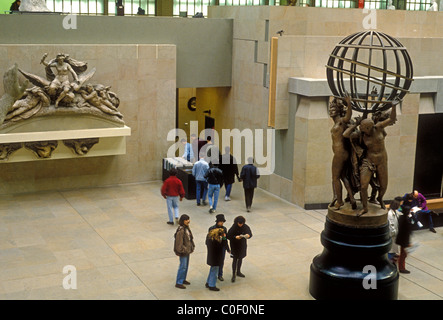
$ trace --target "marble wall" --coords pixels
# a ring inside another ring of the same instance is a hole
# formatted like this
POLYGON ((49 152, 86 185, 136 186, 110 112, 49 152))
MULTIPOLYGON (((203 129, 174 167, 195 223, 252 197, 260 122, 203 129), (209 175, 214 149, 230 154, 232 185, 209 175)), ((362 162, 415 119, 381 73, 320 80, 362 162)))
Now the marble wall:
MULTIPOLYGON (((131 128, 131 136, 126 138, 126 155, 56 160, 43 160, 19 163, 0 163, 0 193, 4 194, 48 190, 55 190, 138 182, 161 179, 161 160, 166 154, 167 150, 172 143, 166 140, 167 133, 175 127, 176 89, 176 45, 48 45, 0 45, 0 70, 5 70, 15 62, 24 70, 44 77, 44 68, 39 62, 44 53, 48 53, 48 59, 53 57, 59 52, 69 53, 72 58, 88 62, 88 68, 96 67, 96 73, 89 83, 99 83, 112 86, 112 90, 119 96, 121 103, 119 108, 124 117, 125 124, 131 128)), ((0 85, 0 93, 3 93, 3 84, 0 85)))

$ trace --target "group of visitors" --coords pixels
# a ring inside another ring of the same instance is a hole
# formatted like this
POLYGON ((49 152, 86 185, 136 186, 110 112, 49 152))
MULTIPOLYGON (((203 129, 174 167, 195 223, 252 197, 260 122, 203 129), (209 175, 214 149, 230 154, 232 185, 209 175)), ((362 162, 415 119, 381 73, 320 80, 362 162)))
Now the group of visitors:
MULTIPOLYGON (((232 260, 232 276, 231 281, 235 282, 237 277, 246 277, 241 271, 243 258, 247 256, 247 239, 252 238, 252 232, 249 226, 245 223, 246 219, 242 216, 237 216, 234 220, 233 224, 229 230, 224 226, 225 218, 223 214, 218 214, 216 217, 215 225, 209 227, 205 242, 207 249, 207 263, 210 267, 208 276, 205 285, 210 291, 221 291, 216 285, 217 279, 224 282, 223 273, 224 263, 226 252, 230 253, 232 260)), ((191 285, 187 278, 190 254, 194 252, 195 248, 195 242, 190 227, 190 217, 184 213, 179 220, 179 225, 174 236, 174 252, 179 258, 179 265, 177 274, 175 287, 181 289, 186 289, 186 285, 191 285)))
POLYGON ((207 157, 202 153, 199 160, 194 165, 192 171, 196 181, 196 198, 197 206, 206 205, 206 196, 208 197, 209 205, 209 213, 215 213, 221 188, 224 183, 226 191, 224 201, 231 201, 230 197, 233 183, 235 182, 235 177, 237 177, 238 181, 243 183, 246 208, 247 212, 250 212, 253 200, 254 190, 257 186, 257 180, 260 176, 257 167, 254 166, 254 161, 252 157, 248 158, 248 163, 244 166, 239 174, 235 158, 229 154, 229 147, 227 147, 226 152, 221 158, 220 164, 215 164, 211 162, 207 163, 207 157))
MULTIPOLYGON (((182 157, 194 163, 192 170, 192 174, 195 178, 196 192, 196 200, 197 206, 207 205, 207 198, 209 203, 209 213, 215 213, 217 208, 219 196, 223 185, 225 186, 225 201, 231 201, 231 191, 236 177, 239 182, 243 182, 246 209, 247 213, 251 211, 254 193, 254 190, 257 186, 257 180, 260 176, 257 168, 254 164, 254 160, 251 156, 247 160, 248 163, 242 167, 240 174, 236 160, 230 153, 230 147, 225 147, 225 154, 221 155, 218 153, 218 149, 213 146, 210 135, 203 145, 194 135, 190 144, 184 139, 181 140, 185 147, 185 151, 182 157), (199 159, 195 162, 194 154, 199 154, 199 159)), ((179 214, 178 201, 181 201, 185 194, 181 181, 176 177, 177 171, 174 169, 169 171, 170 177, 164 181, 161 192, 162 196, 167 200, 167 204, 169 219, 168 224, 173 224, 173 210, 177 221, 179 214)))
MULTIPOLYGON (((225 185, 225 201, 231 201, 230 197, 235 177, 243 184, 247 212, 250 212, 254 194, 254 190, 257 186, 257 180, 260 176, 257 168, 252 157, 248 158, 248 163, 243 166, 240 173, 235 159, 230 153, 230 147, 225 147, 225 154, 216 156, 210 152, 218 152, 217 148, 213 148, 210 135, 204 144, 194 136, 189 144, 185 139, 181 140, 185 148, 183 156, 186 160, 194 163, 192 171, 196 184, 196 198, 197 206, 206 205, 206 196, 209 203, 209 213, 215 213, 221 188, 225 185), (195 154, 199 154, 199 158, 196 162, 195 154), (218 161, 210 161, 216 157, 218 161)), ((252 238, 252 232, 243 216, 237 216, 229 230, 223 225, 226 220, 224 214, 217 214, 215 224, 209 228, 205 241, 207 248, 207 263, 210 268, 205 286, 212 291, 219 291, 216 285, 217 280, 224 281, 223 270, 226 252, 230 253, 232 259, 232 276, 231 281, 235 282, 237 277, 246 277, 241 271, 242 262, 247 253, 247 239, 252 238)), ((190 228, 190 216, 186 214, 179 216, 179 202, 186 196, 182 181, 177 178, 177 170, 173 167, 169 172, 169 176, 164 182, 161 188, 161 194, 166 200, 169 219, 166 224, 174 225, 174 219, 179 224, 174 236, 174 252, 180 258, 175 287, 182 289, 186 289, 185 285, 190 285, 187 276, 190 254, 194 252, 195 246, 193 235, 190 228)))
POLYGON ((420 220, 427 216, 429 220, 429 230, 434 233, 436 233, 435 228, 434 230, 432 215, 436 213, 428 209, 426 199, 423 195, 416 190, 411 193, 406 193, 403 197, 399 196, 394 199, 390 204, 388 213, 388 217, 390 232, 392 239, 392 246, 389 257, 393 263, 398 263, 398 268, 400 273, 410 274, 410 271, 406 269, 405 262, 407 255, 416 249, 417 245, 412 242, 411 238, 414 224, 415 224, 420 228, 424 227, 420 220))
MULTIPOLYGON (((224 183, 226 192, 224 197, 225 201, 231 201, 230 197, 233 183, 235 182, 235 177, 237 177, 238 181, 243 183, 245 198, 246 210, 250 213, 255 188, 257 187, 257 180, 260 176, 257 167, 254 166, 254 161, 252 157, 247 158, 248 163, 244 166, 239 175, 238 167, 235 159, 230 153, 230 147, 225 147, 225 154, 221 155, 216 159, 218 163, 208 162, 209 159, 213 159, 210 154, 208 155, 207 150, 200 152, 200 159, 193 165, 192 173, 195 178, 196 184, 196 198, 197 206, 206 205, 206 196, 208 196, 209 206, 209 212, 213 214, 216 210, 220 191, 224 183)), ((210 142, 210 137, 207 138, 210 142)))

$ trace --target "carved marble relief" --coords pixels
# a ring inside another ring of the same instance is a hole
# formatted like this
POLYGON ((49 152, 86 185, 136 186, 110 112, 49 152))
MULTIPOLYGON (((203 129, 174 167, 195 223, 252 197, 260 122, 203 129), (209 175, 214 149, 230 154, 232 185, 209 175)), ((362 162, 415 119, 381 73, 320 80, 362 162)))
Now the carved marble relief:
POLYGON ((53 151, 57 148, 58 144, 58 142, 54 140, 52 141, 28 142, 25 142, 24 145, 25 148, 30 150, 39 158, 50 158, 52 155, 53 151))
POLYGON ((88 138, 86 139, 75 139, 63 140, 63 144, 67 147, 71 149, 73 153, 80 156, 85 155, 86 155, 93 146, 99 142, 99 138, 88 138))
MULTIPOLYGON (((0 99, 0 134, 11 132, 27 132, 59 130, 68 130, 66 124, 77 123, 83 119, 93 119, 104 122, 112 127, 124 127, 123 116, 119 110, 120 100, 116 93, 112 92, 109 85, 88 83, 96 71, 95 67, 89 70, 86 62, 76 60, 61 52, 47 62, 48 54, 45 53, 40 61, 44 68, 44 77, 20 69, 17 64, 11 67, 4 73, 3 80, 4 93, 0 99), (41 128, 41 123, 47 123, 48 119, 57 129, 41 128), (31 129, 24 128, 31 123, 31 129), (24 80, 19 78, 19 74, 23 75, 24 80)), ((22 147, 33 152, 38 158, 43 159, 51 158, 53 151, 58 147, 58 140, 12 143, 10 139, 4 143, 0 143, 0 161, 7 161, 10 155, 22 147)), ((81 139, 69 139, 59 140, 77 156, 85 156, 95 144, 99 143, 99 138, 85 138, 81 139)), ((72 130, 88 128, 81 124, 70 128, 72 130)))

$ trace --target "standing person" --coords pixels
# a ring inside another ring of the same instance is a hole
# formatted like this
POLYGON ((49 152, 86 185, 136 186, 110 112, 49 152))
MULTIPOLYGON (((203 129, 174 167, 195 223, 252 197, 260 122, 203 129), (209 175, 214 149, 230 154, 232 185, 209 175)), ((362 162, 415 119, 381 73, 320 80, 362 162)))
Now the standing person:
POLYGON ((252 204, 254 194, 254 190, 257 186, 257 180, 260 176, 257 168, 253 165, 254 161, 252 157, 248 157, 248 164, 243 167, 240 174, 240 178, 243 183, 244 192, 245 196, 245 201, 247 212, 251 212, 250 211, 252 204))
POLYGON ((426 198, 420 193, 416 190, 415 190, 411 193, 412 197, 412 208, 416 206, 419 210, 414 212, 413 214, 415 219, 420 220, 421 220, 422 217, 427 215, 429 219, 429 230, 434 233, 436 233, 436 231, 434 228, 432 216, 432 211, 428 209, 427 204, 426 198))
MULTIPOLYGON (((231 252, 227 240, 226 242, 225 240, 224 245, 222 252, 222 256, 220 266, 219 264, 218 278, 220 281, 224 281, 223 274, 223 270, 226 251, 229 253, 231 252)), ((221 228, 224 230, 225 238, 227 234, 227 228, 224 226, 225 218, 223 214, 217 214, 216 217, 215 225, 211 226, 208 230, 208 232, 214 229, 221 228)))
POLYGON ((236 160, 230 153, 230 147, 226 146, 225 149, 225 154, 222 155, 219 167, 223 173, 223 182, 225 186, 225 196, 224 201, 231 201, 230 196, 232 188, 232 185, 235 181, 235 175, 239 181, 240 180, 238 168, 236 160))
POLYGON ((183 155, 182 157, 188 161, 193 161, 194 157, 194 152, 191 144, 186 141, 187 140, 183 138, 182 140, 181 138, 181 143, 185 146, 185 150, 183 155))
POLYGON ((208 185, 208 198, 210 207, 209 209, 209 213, 214 213, 216 210, 220 189, 223 182, 223 174, 221 170, 215 165, 211 161, 209 170, 206 173, 204 177, 206 178, 208 185))
POLYGON ((194 158, 190 160, 193 163, 199 160, 198 157, 198 150, 199 152, 198 143, 198 139, 196 134, 191 134, 190 138, 190 142, 192 149, 194 158))
POLYGON ((214 146, 212 141, 212 137, 208 135, 205 142, 204 140, 203 142, 199 152, 204 154, 205 158, 212 158, 211 154, 211 150, 213 147, 214 146))
POLYGON ((398 210, 403 201, 402 197, 397 197, 391 201, 388 212, 388 219, 390 234, 392 240, 392 244, 390 252, 388 254, 389 259, 394 263, 396 263, 398 259, 399 255, 399 246, 395 243, 398 232, 398 220, 400 212, 396 211, 398 210))
POLYGON ((21 2, 20 0, 16 0, 11 4, 10 9, 10 14, 11 14, 15 11, 19 11, 19 9, 21 2))
POLYGON ((209 274, 205 285, 209 290, 214 291, 219 291, 220 289, 216 287, 217 276, 219 272, 219 268, 222 262, 226 239, 226 235, 223 228, 215 228, 209 231, 206 239, 207 253, 207 263, 210 267, 209 274))
POLYGON ((172 225, 174 224, 173 219, 173 215, 175 211, 175 218, 178 222, 179 214, 179 201, 181 201, 185 195, 184 187, 181 181, 176 177, 177 171, 175 168, 171 168, 169 171, 170 176, 165 180, 161 188, 161 195, 166 199, 169 221, 166 223, 172 225))
POLYGON ((192 169, 192 173, 195 178, 196 186, 196 196, 197 206, 200 206, 201 200, 203 205, 207 204, 206 203, 206 198, 208 190, 208 185, 205 177, 204 177, 206 173, 209 168, 209 166, 205 159, 204 155, 201 152, 200 156, 200 160, 195 163, 192 169))
POLYGON ((402 215, 399 216, 398 223, 398 233, 395 242, 397 244, 400 246, 400 255, 398 259, 398 268, 400 273, 404 273, 406 274, 410 273, 405 266, 405 260, 407 256, 407 248, 411 246, 411 242, 410 240, 412 232, 412 214, 410 213, 411 207, 404 202, 402 206, 402 215))
POLYGON ((235 218, 235 219, 233 224, 228 232, 227 237, 230 241, 231 255, 233 259, 232 268, 233 275, 231 281, 235 282, 237 276, 241 277, 245 277, 245 275, 241 273, 242 260, 247 254, 247 239, 250 239, 252 236, 252 232, 249 226, 245 224, 246 220, 243 216, 239 216, 235 218))
POLYGON ((177 256, 179 256, 179 266, 176 279, 176 283, 175 287, 182 289, 186 289, 185 285, 190 285, 190 282, 186 280, 189 264, 190 253, 194 252, 195 246, 192 233, 189 227, 190 223, 190 217, 184 213, 179 220, 179 225, 174 236, 175 239, 174 244, 174 251, 177 256))

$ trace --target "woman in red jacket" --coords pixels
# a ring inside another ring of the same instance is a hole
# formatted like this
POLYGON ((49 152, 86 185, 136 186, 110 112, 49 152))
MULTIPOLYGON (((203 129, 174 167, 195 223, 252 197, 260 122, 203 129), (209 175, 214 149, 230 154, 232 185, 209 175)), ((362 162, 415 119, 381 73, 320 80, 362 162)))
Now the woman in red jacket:
POLYGON ((175 218, 178 222, 179 213, 178 200, 183 201, 182 200, 185 195, 185 193, 182 182, 176 177, 177 171, 174 167, 169 170, 170 177, 165 180, 162 186, 161 190, 161 194, 166 200, 169 219, 167 224, 174 225, 173 218, 173 210, 175 213, 175 218))

